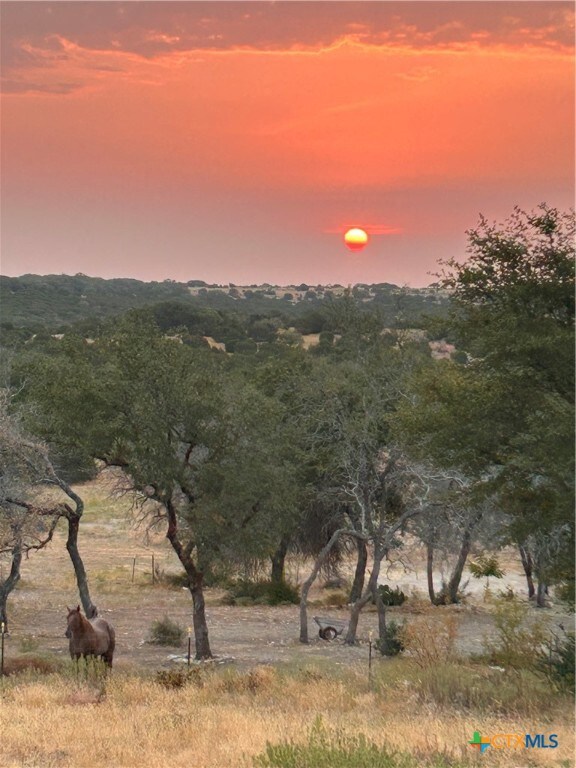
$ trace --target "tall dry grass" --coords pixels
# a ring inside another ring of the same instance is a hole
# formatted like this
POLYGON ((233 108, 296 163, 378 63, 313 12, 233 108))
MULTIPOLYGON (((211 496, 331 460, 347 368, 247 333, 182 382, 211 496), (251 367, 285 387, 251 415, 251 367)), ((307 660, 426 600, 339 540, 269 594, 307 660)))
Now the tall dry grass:
POLYGON ((193 675, 191 684, 175 688, 131 674, 115 672, 110 679, 78 682, 72 675, 23 676, 5 681, 0 704, 0 767, 5 768, 182 768, 192 765, 202 768, 246 768, 252 764, 253 757, 264 752, 267 742, 305 741, 318 714, 327 728, 351 735, 361 733, 378 744, 386 743, 392 748, 419 754, 445 753, 461 764, 475 764, 473 751, 467 744, 476 729, 484 733, 534 731, 559 733, 560 748, 556 750, 531 750, 530 762, 519 763, 517 754, 495 752, 490 757, 490 766, 557 765, 571 760, 573 748, 571 706, 560 698, 540 716, 495 713, 471 709, 462 712, 448 702, 442 704, 418 694, 418 668, 401 660, 379 664, 371 684, 363 667, 339 673, 312 667, 282 671, 266 666, 242 673, 234 669, 216 669, 193 675))

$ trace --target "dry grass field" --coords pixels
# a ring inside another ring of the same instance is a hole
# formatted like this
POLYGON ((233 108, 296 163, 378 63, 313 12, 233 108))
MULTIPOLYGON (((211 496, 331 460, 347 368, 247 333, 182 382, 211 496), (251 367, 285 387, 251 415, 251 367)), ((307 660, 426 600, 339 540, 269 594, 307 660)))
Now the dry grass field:
MULTIPOLYGON (((570 697, 553 692, 546 681, 530 673, 493 668, 461 658, 482 651, 485 635, 494 635, 493 611, 482 599, 481 584, 465 606, 435 610, 413 596, 404 607, 389 610, 391 616, 417 626, 424 645, 453 622, 459 659, 438 656, 435 662, 418 666, 413 657, 375 658, 369 680, 367 637, 377 624, 374 612, 362 616, 357 647, 318 640, 311 622, 309 647, 298 643, 298 606, 234 607, 220 605, 221 589, 207 591, 208 615, 215 662, 196 667, 192 679, 181 687, 168 687, 186 666, 169 658, 185 651, 146 643, 152 622, 167 615, 185 627, 190 623, 190 601, 187 591, 169 584, 166 575, 179 572, 175 558, 161 534, 144 546, 142 532, 131 528, 128 499, 110 499, 105 482, 99 481, 80 488, 87 505, 80 540, 94 599, 102 615, 117 627, 117 651, 113 673, 105 680, 96 669, 78 677, 68 657, 64 634, 66 606, 79 602, 62 532, 45 551, 33 555, 23 565, 22 582, 9 601, 10 636, 6 638, 6 668, 41 666, 44 672, 30 670, 4 678, 0 692, 0 768, 180 768, 249 768, 270 742, 305 742, 319 717, 328 734, 363 734, 372 741, 413 757, 409 764, 402 755, 388 764, 392 768, 424 766, 573 766, 573 709, 570 697), (468 743, 476 730, 487 736, 499 733, 558 733, 558 749, 489 749, 482 757, 468 743), (151 554, 161 577, 152 583, 151 554)), ((389 582, 410 590, 420 586, 423 574, 392 569, 389 582)), ((326 590, 316 589, 310 613, 347 614, 332 604, 326 590)), ((507 583, 520 591, 522 581, 512 557, 506 563, 507 583)), ((293 561, 290 576, 295 581, 307 575, 306 564, 293 561)), ((544 613, 549 624, 570 620, 553 608, 544 613)), ((329 764, 293 762, 294 768, 329 764)))

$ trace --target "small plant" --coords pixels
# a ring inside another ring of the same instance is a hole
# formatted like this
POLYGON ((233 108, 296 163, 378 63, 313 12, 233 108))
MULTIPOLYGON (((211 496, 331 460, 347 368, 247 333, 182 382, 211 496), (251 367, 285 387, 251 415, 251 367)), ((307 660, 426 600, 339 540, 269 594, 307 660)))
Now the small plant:
POLYGON ((203 687, 204 683, 201 669, 195 668, 179 668, 167 670, 159 670, 156 674, 155 681, 162 686, 169 689, 174 689, 181 688, 187 685, 192 684, 198 687, 203 687))
POLYGON ((39 642, 34 636, 30 635, 25 635, 20 638, 20 651, 23 653, 28 653, 37 651, 39 647, 39 642))
POLYGON ((399 752, 386 746, 380 746, 366 738, 365 734, 347 735, 339 731, 332 732, 325 729, 319 717, 311 729, 307 739, 304 743, 284 742, 277 744, 267 743, 265 754, 254 757, 254 768, 424 768, 428 766, 432 768, 457 768, 457 764, 438 755, 430 755, 423 758, 416 758, 405 752, 399 752))
POLYGON ((227 673, 221 677, 217 686, 227 693, 238 694, 250 693, 254 694, 260 691, 270 689, 276 681, 276 673, 274 669, 270 667, 261 666, 253 669, 246 673, 241 673, 236 670, 227 670, 227 673))
POLYGON ((486 578, 485 591, 489 592, 489 579, 491 578, 502 579, 506 572, 500 568, 497 558, 494 556, 482 555, 473 562, 470 563, 468 567, 473 577, 478 579, 482 578, 486 578))
POLYGON ((243 605, 262 604, 266 605, 299 604, 299 590, 286 582, 257 581, 237 580, 230 588, 223 599, 224 604, 231 605, 243 605))
POLYGON ((48 675, 62 670, 62 660, 34 653, 28 653, 28 655, 4 660, 4 672, 5 676, 26 673, 42 675, 48 675))
POLYGON ((342 608, 349 604, 349 593, 342 591, 330 591, 323 595, 321 599, 313 601, 315 605, 320 605, 326 607, 335 607, 342 608))
POLYGON ((433 703, 441 708, 493 713, 535 715, 553 706, 557 701, 556 695, 550 688, 547 682, 528 670, 523 670, 510 674, 500 669, 449 663, 441 663, 419 670, 414 689, 421 703, 433 703))
POLYGON ((394 656, 400 654, 404 649, 404 645, 402 635, 403 625, 398 623, 391 619, 386 626, 386 633, 385 638, 377 640, 376 647, 382 655, 389 656, 394 656))
POLYGON ((168 573, 164 570, 160 570, 159 566, 156 566, 155 575, 156 573, 156 581, 161 584, 164 584, 169 587, 180 589, 188 587, 188 577, 185 571, 180 571, 176 573, 168 573))
POLYGON ((393 591, 389 585, 380 585, 378 588, 378 592, 381 599, 385 606, 399 606, 403 604, 407 598, 404 592, 402 592, 397 586, 393 591))
POLYGON ((528 617, 530 609, 528 605, 519 600, 499 597, 494 600, 494 624, 496 632, 495 640, 484 638, 484 646, 492 663, 517 668, 529 668, 534 666, 546 643, 547 635, 545 625, 540 621, 529 624, 528 617))
POLYGON ((442 662, 452 661, 456 656, 455 647, 457 632, 456 618, 452 615, 448 615, 439 620, 428 617, 422 617, 414 620, 404 625, 399 632, 400 639, 405 649, 418 666, 422 668, 432 667, 442 662))
POLYGON ((159 645, 180 647, 183 643, 186 633, 183 627, 182 627, 167 616, 165 616, 162 620, 158 620, 153 623, 150 632, 149 643, 159 645))
POLYGON ((538 667, 555 687, 562 692, 575 692, 575 666, 576 662, 575 651, 575 634, 569 634, 562 640, 555 636, 550 640, 546 648, 539 655, 537 662, 538 667))
POLYGON ((555 596, 559 601, 567 603, 570 608, 574 609, 576 600, 575 597, 575 582, 574 578, 571 578, 557 586, 555 590, 555 596))
POLYGON ((498 598, 504 601, 509 601, 513 602, 513 601, 517 600, 517 596, 512 587, 508 585, 505 590, 498 590, 498 598))

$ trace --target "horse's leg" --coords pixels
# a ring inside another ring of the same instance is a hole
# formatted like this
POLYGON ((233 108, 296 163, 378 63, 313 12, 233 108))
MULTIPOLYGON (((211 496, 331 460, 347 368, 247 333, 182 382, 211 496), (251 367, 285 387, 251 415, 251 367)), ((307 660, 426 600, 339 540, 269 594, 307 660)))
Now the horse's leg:
POLYGON ((106 651, 102 657, 110 668, 112 668, 114 651, 115 649, 115 630, 110 626, 108 627, 109 641, 108 646, 106 651))

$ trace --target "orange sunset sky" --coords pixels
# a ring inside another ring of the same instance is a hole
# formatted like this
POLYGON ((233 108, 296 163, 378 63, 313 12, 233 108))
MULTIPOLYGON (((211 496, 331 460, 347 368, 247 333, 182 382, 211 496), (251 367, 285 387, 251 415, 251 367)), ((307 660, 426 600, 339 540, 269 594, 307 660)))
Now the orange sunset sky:
POLYGON ((516 205, 531 210, 543 201, 564 209, 574 205, 574 3, 561 2, 38 2, 2 2, 2 170, 1 273, 8 275, 61 273, 160 280, 200 279, 218 283, 323 283, 390 282, 419 286, 432 283, 438 260, 465 256, 466 229, 475 226, 481 213, 491 220, 505 219, 516 205), (364 226, 372 237, 364 251, 352 253, 343 245, 342 234, 349 225, 364 226))

